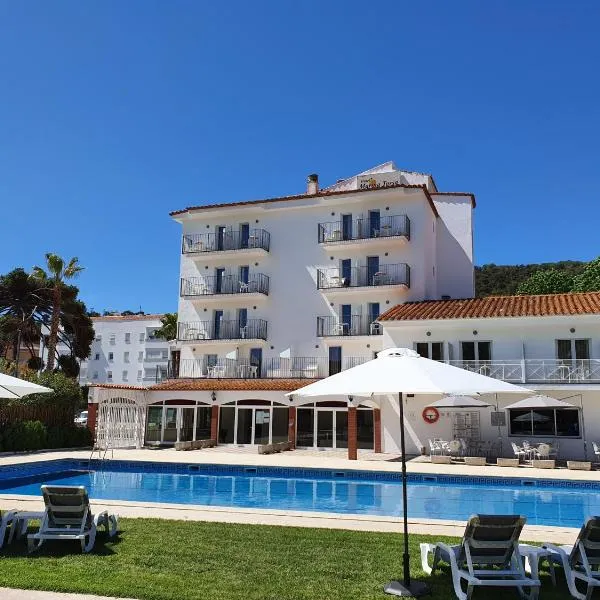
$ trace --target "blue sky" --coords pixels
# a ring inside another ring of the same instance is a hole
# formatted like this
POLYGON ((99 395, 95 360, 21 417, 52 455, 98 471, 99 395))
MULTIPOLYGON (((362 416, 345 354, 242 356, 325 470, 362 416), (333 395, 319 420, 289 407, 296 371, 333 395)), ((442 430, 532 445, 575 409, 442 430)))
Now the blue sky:
POLYGON ((477 196, 475 249, 477 263, 509 264, 570 259, 588 260, 598 255, 600 95, 597 67, 600 57, 600 6, 597 2, 445 1, 377 1, 373 2, 288 0, 219 2, 172 0, 0 1, 0 245, 0 272, 41 262, 46 251, 79 257, 86 270, 79 281, 83 299, 94 309, 175 310, 178 290, 179 229, 167 212, 193 204, 242 200, 303 192, 307 173, 318 172, 323 185, 390 159, 405 169, 432 172, 441 190, 473 191, 477 196))

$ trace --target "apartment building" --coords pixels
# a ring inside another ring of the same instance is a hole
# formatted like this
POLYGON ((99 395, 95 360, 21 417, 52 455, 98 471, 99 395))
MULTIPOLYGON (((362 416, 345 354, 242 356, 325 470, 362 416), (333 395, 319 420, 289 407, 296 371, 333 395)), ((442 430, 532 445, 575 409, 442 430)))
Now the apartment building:
POLYGON ((162 379, 166 374, 169 357, 169 342, 156 336, 155 332, 161 325, 162 314, 152 314, 148 315, 117 315, 92 317, 95 335, 89 358, 80 365, 80 381, 82 385, 105 383, 142 385, 150 385, 162 379))

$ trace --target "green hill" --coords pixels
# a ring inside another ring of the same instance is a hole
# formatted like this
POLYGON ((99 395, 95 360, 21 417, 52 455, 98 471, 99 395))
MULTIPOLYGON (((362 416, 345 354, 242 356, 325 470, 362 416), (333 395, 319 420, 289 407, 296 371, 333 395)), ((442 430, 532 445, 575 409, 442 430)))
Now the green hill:
POLYGON ((580 274, 587 263, 578 261, 559 261, 561 262, 520 265, 501 265, 489 264, 475 267, 475 279, 476 297, 483 297, 493 295, 510 295, 515 294, 518 286, 521 282, 527 279, 536 271, 550 268, 567 271, 574 275, 580 274))

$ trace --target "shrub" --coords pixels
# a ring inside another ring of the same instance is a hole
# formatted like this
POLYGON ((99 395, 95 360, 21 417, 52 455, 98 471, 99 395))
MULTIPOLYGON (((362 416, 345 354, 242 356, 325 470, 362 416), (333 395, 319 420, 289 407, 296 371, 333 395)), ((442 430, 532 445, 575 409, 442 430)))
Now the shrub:
POLYGON ((47 427, 39 421, 19 421, 0 429, 0 451, 10 452, 15 451, 28 451, 45 449, 70 448, 91 446, 91 432, 85 427, 68 426, 70 427, 59 426, 47 427))

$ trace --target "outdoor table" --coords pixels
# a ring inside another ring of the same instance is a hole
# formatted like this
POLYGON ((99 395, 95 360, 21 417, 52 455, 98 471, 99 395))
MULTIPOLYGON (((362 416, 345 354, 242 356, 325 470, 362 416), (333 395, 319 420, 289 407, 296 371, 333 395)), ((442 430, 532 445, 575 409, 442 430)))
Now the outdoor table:
MULTIPOLYGON (((539 579, 539 565, 542 560, 549 559, 551 552, 543 547, 533 546, 526 544, 519 544, 519 553, 524 560, 525 571, 531 574, 532 579, 539 579)), ((553 585, 556 585, 554 565, 552 560, 547 560, 553 585)))

